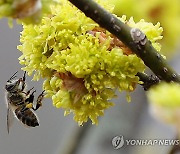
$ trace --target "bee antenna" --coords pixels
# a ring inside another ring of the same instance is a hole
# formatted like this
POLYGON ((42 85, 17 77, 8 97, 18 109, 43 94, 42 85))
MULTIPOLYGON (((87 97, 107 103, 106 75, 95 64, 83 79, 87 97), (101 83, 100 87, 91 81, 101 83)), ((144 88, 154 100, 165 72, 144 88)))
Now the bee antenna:
POLYGON ((10 78, 8 81, 9 81, 15 78, 16 77, 18 77, 16 75, 18 71, 16 71, 10 78))

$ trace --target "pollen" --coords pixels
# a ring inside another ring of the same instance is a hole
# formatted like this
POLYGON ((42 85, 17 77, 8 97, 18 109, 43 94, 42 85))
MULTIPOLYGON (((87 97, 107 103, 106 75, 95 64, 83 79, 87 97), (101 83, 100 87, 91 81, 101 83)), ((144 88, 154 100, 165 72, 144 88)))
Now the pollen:
POLYGON ((34 104, 30 103, 26 105, 26 108, 32 108, 34 106, 32 105, 34 104))

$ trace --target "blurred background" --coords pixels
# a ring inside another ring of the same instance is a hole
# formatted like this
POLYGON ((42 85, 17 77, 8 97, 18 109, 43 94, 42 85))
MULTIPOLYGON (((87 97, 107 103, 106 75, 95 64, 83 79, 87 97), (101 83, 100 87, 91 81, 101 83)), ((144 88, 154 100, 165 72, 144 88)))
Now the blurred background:
MULTIPOLYGON (((42 108, 36 112, 40 120, 40 126, 35 128, 27 129, 18 121, 15 119, 13 125, 10 129, 10 134, 7 133, 6 122, 7 108, 5 102, 5 92, 4 87, 7 80, 14 72, 18 71, 18 78, 23 75, 18 59, 21 53, 15 48, 19 43, 19 38, 22 27, 14 22, 13 29, 9 28, 7 19, 0 19, 0 48, 1 52, 0 61, 0 96, 1 100, 0 109, 0 154, 93 154, 150 154, 154 153, 163 154, 168 154, 172 146, 123 146, 121 149, 115 150, 111 144, 113 137, 123 135, 125 139, 174 139, 176 135, 175 127, 165 124, 158 120, 149 113, 149 105, 146 99, 145 92, 140 86, 131 94, 132 98, 132 103, 127 103, 125 93, 118 94, 118 98, 113 100, 116 105, 105 111, 105 115, 99 119, 99 123, 97 126, 90 123, 85 124, 83 127, 79 127, 71 115, 64 117, 64 110, 53 108, 51 99, 44 99, 42 108)), ((164 29, 164 39, 162 43, 163 47, 162 53, 166 55, 170 63, 179 74, 180 72, 180 65, 179 38, 180 29, 178 28, 180 24, 180 1, 176 0, 172 1, 166 0, 148 0, 144 1, 140 0, 112 0, 111 3, 115 4, 115 13, 119 15, 125 14, 129 17, 134 15, 135 22, 142 18, 155 23, 158 21, 161 22, 164 29)), ((28 88, 34 87, 37 91, 35 96, 37 97, 42 90, 42 81, 34 82, 31 77, 27 77, 28 88)))

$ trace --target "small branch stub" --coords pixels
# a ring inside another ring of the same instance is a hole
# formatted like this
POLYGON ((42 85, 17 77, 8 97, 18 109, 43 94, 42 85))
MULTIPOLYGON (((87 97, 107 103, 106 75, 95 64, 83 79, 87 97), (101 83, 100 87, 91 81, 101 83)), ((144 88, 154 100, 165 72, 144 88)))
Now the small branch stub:
POLYGON ((132 39, 136 45, 139 50, 142 50, 147 41, 147 37, 146 36, 140 29, 136 28, 132 28, 130 31, 130 32, 132 39))
POLYGON ((148 76, 147 74, 143 73, 137 73, 137 75, 140 79, 140 81, 143 81, 143 84, 141 84, 143 87, 145 91, 150 90, 148 89, 152 87, 151 86, 158 84, 160 81, 160 80, 157 76, 153 75, 148 76))

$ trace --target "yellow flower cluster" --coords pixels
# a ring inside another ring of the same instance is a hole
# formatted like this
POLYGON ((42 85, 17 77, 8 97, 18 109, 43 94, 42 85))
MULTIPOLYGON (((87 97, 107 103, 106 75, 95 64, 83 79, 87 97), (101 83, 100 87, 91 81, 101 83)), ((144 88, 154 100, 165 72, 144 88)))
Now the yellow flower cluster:
POLYGON ((177 83, 167 83, 163 82, 159 84, 154 86, 149 90, 147 94, 149 101, 150 101, 152 110, 154 115, 162 120, 166 122, 171 123, 178 125, 179 125, 180 117, 179 118, 180 108, 180 85, 177 83))
POLYGON ((180 85, 177 83, 168 83, 162 82, 162 83, 157 85, 157 86, 152 87, 150 91, 148 93, 148 97, 152 103, 157 104, 155 105, 162 106, 168 108, 173 108, 180 107, 180 85))
MULTIPOLYGON (((90 118, 93 124, 98 124, 98 116, 105 114, 103 111, 113 105, 113 103, 109 101, 115 96, 115 90, 130 92, 134 90, 140 79, 136 76, 137 72, 144 72, 145 67, 142 61, 134 54, 119 40, 100 27, 70 3, 66 0, 61 0, 61 4, 51 7, 51 14, 43 18, 41 24, 37 25, 23 25, 24 29, 21 36, 20 41, 23 44, 18 46, 18 48, 22 53, 19 59, 20 60, 20 64, 25 65, 23 69, 30 75, 34 72, 34 79, 46 78, 43 86, 47 93, 47 97, 52 97, 53 105, 58 108, 63 108, 65 111, 65 115, 72 113, 74 114, 74 118, 80 126, 90 118)), ((148 38, 152 41, 155 48, 159 49, 160 47, 157 41, 162 38, 160 35, 162 31, 159 24, 156 25, 150 24, 142 20, 138 23, 136 23, 131 19, 127 21, 124 15, 121 20, 135 27, 139 28, 146 33, 148 38)), ((110 11, 114 8, 110 6, 105 1, 98 1, 101 5, 110 11)))

